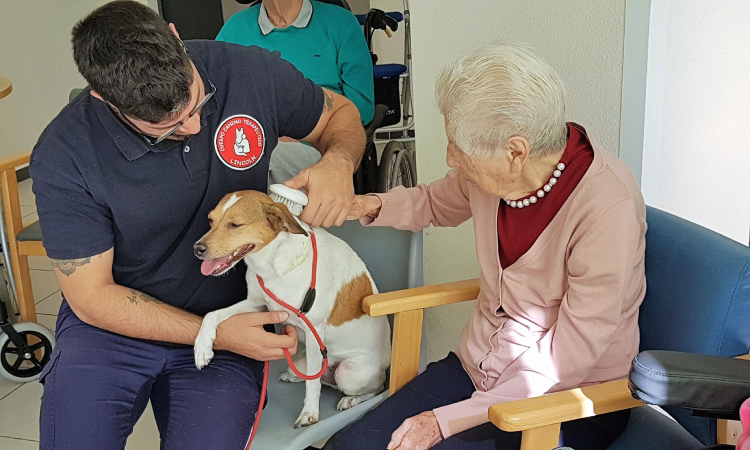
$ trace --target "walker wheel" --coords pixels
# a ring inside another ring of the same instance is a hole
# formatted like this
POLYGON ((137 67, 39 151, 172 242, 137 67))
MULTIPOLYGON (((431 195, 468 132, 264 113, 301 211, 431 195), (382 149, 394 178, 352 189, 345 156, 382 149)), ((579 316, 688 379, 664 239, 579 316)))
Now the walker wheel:
POLYGON ((33 353, 25 355, 21 355, 19 350, 6 333, 0 333, 0 375, 12 381, 19 382, 28 382, 38 379, 44 367, 49 361, 55 342, 54 334, 47 328, 38 323, 14 323, 13 328, 29 345, 33 353))

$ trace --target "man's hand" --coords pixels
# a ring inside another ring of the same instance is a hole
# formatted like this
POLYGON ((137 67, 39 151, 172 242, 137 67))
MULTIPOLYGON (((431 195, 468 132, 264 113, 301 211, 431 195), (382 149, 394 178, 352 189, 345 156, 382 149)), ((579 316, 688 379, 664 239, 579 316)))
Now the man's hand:
POLYGON ((347 220, 358 220, 366 216, 374 219, 377 218, 382 207, 382 201, 378 195, 356 195, 354 198, 351 208, 347 217, 347 220))
POLYGON ((286 186, 294 189, 307 188, 309 199, 308 203, 299 219, 315 227, 330 227, 334 225, 339 226, 343 224, 347 217, 354 198, 353 175, 353 168, 345 159, 324 158, 315 165, 302 171, 295 177, 285 183, 286 186))
POLYGON ((285 326, 281 335, 267 332, 263 329, 263 324, 274 324, 283 322, 289 317, 287 312, 259 312, 257 313, 245 313, 232 316, 221 323, 217 329, 214 347, 219 350, 226 350, 260 361, 277 360, 285 357, 282 349, 289 349, 291 356, 297 353, 297 333, 295 328, 290 325, 285 326))
POLYGON ((440 443, 443 439, 436 416, 431 410, 405 420, 401 426, 392 434, 392 438, 386 450, 427 450, 440 443))
POLYGON ((299 218, 315 227, 320 226, 329 227, 333 225, 340 226, 346 219, 354 195, 353 176, 363 156, 366 144, 365 135, 357 108, 351 101, 340 95, 324 88, 324 104, 320 119, 314 130, 302 140, 319 150, 323 156, 317 164, 303 171, 297 176, 285 183, 287 187, 296 189, 306 186, 310 201, 299 218))

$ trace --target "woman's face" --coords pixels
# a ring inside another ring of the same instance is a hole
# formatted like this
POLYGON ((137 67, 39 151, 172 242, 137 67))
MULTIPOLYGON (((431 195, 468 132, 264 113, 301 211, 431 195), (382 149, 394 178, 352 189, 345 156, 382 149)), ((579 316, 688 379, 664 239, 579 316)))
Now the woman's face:
POLYGON ((482 159, 472 158, 467 155, 449 138, 447 153, 447 163, 449 167, 460 170, 463 176, 469 181, 487 193, 502 197, 516 190, 520 172, 512 171, 513 151, 502 149, 494 159, 482 159))

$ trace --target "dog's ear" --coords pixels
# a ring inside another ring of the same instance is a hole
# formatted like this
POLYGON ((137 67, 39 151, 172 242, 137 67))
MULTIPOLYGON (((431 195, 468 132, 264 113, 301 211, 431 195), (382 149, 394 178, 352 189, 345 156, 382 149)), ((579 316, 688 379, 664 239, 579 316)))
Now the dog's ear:
POLYGON ((308 237, 307 231, 302 227, 284 204, 279 202, 271 204, 263 204, 263 209, 266 214, 267 218, 273 229, 278 232, 285 231, 294 234, 301 234, 308 237))

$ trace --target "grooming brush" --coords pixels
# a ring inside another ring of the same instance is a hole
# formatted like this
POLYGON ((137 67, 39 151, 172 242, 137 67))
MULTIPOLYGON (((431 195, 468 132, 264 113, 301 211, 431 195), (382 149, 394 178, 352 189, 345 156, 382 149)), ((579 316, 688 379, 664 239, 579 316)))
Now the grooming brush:
POLYGON ((269 196, 276 202, 283 203, 294 216, 298 216, 302 213, 303 209, 308 203, 308 198, 306 194, 298 190, 293 189, 281 184, 274 184, 269 187, 269 196))

